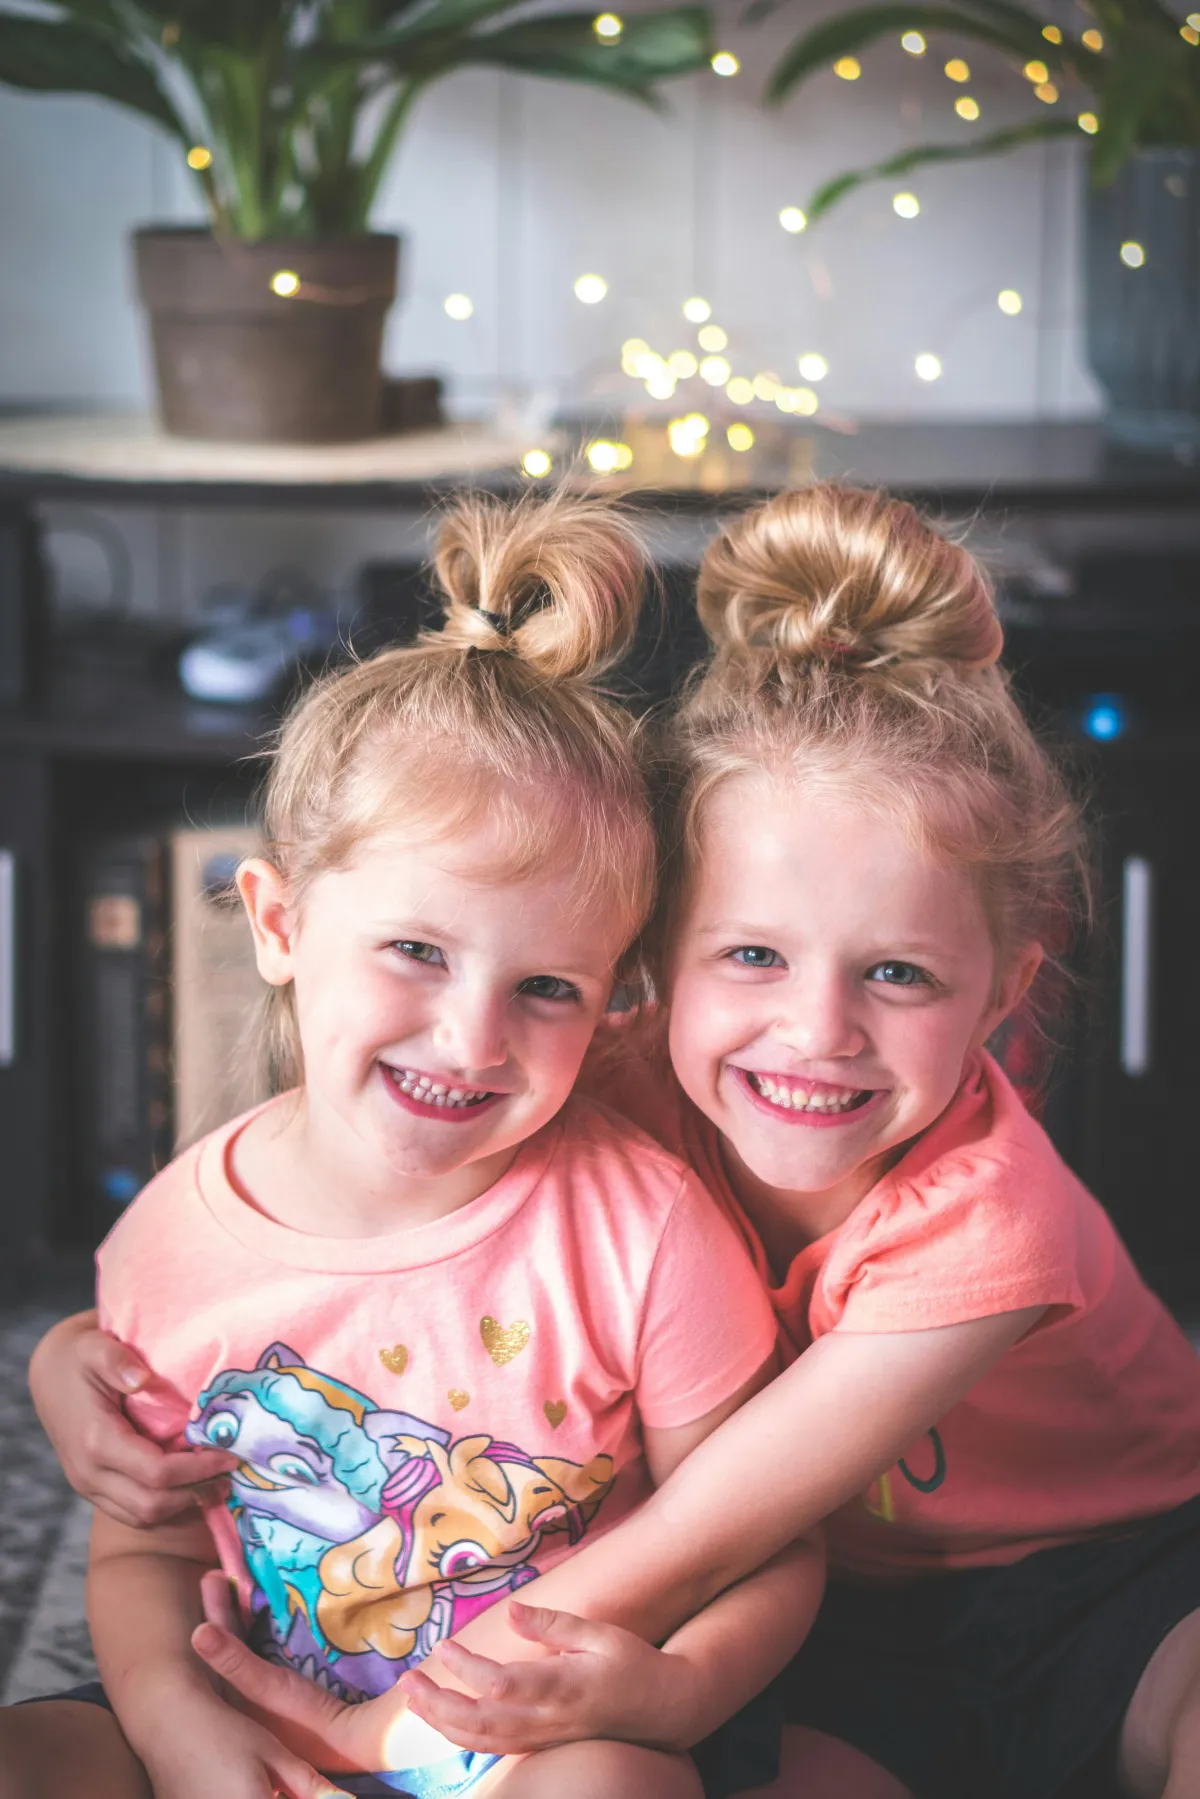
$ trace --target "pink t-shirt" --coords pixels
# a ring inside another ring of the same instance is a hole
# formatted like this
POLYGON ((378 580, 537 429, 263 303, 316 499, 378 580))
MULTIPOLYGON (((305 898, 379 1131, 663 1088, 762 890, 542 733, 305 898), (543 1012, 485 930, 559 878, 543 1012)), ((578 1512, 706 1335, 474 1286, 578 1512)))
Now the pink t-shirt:
POLYGON ((352 1696, 381 1691, 477 1612, 536 1577, 584 1537, 613 1527, 648 1491, 640 1428, 685 1426, 729 1399, 773 1351, 773 1313, 743 1245, 697 1179, 658 1145, 597 1103, 578 1097, 520 1150, 508 1173, 483 1196, 442 1220, 382 1237, 339 1239, 299 1234, 262 1213, 230 1181, 230 1148, 246 1118, 225 1126, 179 1157, 133 1203, 98 1252, 101 1322, 144 1357, 157 1375, 150 1389, 126 1402, 138 1425, 163 1443, 218 1443, 243 1457, 228 1504, 207 1513, 225 1569, 237 1579, 255 1647, 352 1696))
POLYGON ((1010 1562, 1034 1551, 1165 1512, 1200 1492, 1200 1360, 1161 1302, 1144 1286, 1105 1211, 1068 1170, 995 1061, 985 1054, 971 1062, 952 1105, 839 1226, 798 1253, 778 1287, 753 1227, 728 1184, 715 1128, 689 1101, 664 1065, 632 1056, 599 1069, 598 1085, 608 1099, 690 1162, 735 1222, 774 1301, 786 1356, 793 1358, 827 1332, 894 1332, 939 1327, 1031 1306, 1049 1307, 1043 1318, 899 1463, 827 1522, 831 1566, 857 1576, 893 1578, 948 1568, 1010 1562))

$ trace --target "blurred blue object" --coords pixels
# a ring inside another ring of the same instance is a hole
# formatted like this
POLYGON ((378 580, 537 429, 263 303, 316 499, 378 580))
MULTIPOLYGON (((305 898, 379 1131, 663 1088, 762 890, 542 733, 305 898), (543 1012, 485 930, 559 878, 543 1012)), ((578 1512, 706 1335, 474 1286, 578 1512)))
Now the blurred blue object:
POLYGON ((181 653, 178 666, 181 685, 192 699, 238 705, 266 701, 286 687, 301 666, 321 663, 335 650, 340 637, 338 612, 301 575, 280 570, 266 579, 255 593, 218 589, 206 606, 209 624, 181 653))
POLYGON ((1129 722, 1124 701, 1118 695, 1095 695, 1085 701, 1082 720, 1084 734, 1095 740, 1105 742, 1114 740, 1126 734, 1129 722))

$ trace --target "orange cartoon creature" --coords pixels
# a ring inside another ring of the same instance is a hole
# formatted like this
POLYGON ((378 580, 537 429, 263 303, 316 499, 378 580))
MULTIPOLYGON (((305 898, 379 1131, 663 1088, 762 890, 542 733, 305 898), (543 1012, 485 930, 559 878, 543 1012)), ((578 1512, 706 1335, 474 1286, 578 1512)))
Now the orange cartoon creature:
POLYGON ((359 1537, 330 1549, 320 1561, 317 1615, 323 1636, 334 1649, 349 1654, 373 1652, 393 1662, 419 1661, 439 1642, 500 1597, 537 1578, 529 1559, 546 1533, 564 1530, 573 1544, 581 1537, 612 1482, 613 1458, 601 1454, 583 1466, 555 1457, 530 1458, 521 1448, 479 1434, 445 1446, 430 1438, 397 1439, 407 1458, 382 1489, 381 1504, 385 1517, 359 1537))

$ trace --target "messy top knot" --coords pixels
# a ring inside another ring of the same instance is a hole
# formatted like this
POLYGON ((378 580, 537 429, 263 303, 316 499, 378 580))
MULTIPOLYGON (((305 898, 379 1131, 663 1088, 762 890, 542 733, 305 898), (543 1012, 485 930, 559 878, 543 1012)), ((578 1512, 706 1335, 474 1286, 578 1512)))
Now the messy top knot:
POLYGON ((547 680, 595 677, 618 661, 629 645, 636 626, 645 571, 642 549, 622 513, 592 500, 559 495, 548 503, 531 501, 515 508, 482 497, 458 502, 443 516, 437 536, 433 566, 447 604, 441 642, 449 649, 508 650, 547 680))
POLYGON ((821 790, 907 827, 923 851, 969 870, 978 888, 1000 963, 1030 942, 1039 942, 1053 963, 1089 910, 1087 843, 1078 808, 1055 762, 1036 740, 997 661, 1003 641, 986 575, 965 549, 942 536, 911 507, 880 494, 832 484, 780 495, 731 524, 706 552, 700 579, 698 607, 715 649, 665 726, 666 792, 662 823, 668 868, 658 935, 665 944, 705 846, 705 812, 712 794, 731 779, 773 783, 781 806, 791 789, 821 790))
MULTIPOLYGON (((630 942, 644 924, 654 896, 655 855, 641 727, 592 683, 618 657, 636 630, 643 584, 644 558, 632 525, 612 503, 558 493, 513 504, 475 495, 459 500, 443 515, 435 541, 435 570, 445 596, 445 628, 330 673, 309 688, 284 722, 264 795, 265 850, 301 907, 310 883, 324 871, 348 867, 362 844, 385 833, 471 843, 482 880, 522 880, 550 868, 570 870, 576 904, 602 903, 627 920, 630 942)), ((299 1046, 288 988, 277 990, 269 1036, 276 1083, 299 1079, 299 1046)))
POLYGON ((700 618, 721 657, 769 658, 781 663, 844 658, 861 668, 882 668, 906 663, 953 662, 968 670, 988 667, 1001 655, 1002 635, 987 577, 965 549, 930 529, 911 506, 879 492, 823 484, 782 494, 725 528, 703 560, 698 597, 700 618))

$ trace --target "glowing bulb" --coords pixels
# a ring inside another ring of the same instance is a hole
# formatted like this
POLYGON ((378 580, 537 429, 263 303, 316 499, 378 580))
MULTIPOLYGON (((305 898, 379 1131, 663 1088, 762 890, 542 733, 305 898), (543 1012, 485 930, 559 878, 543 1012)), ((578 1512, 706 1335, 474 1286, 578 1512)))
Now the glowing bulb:
POLYGON ((796 409, 796 390, 786 386, 780 386, 774 396, 774 402, 778 410, 786 414, 794 413, 796 409))
POLYGON ((523 471, 527 476, 537 479, 543 478, 550 472, 552 465, 552 460, 549 454, 541 449, 531 449, 524 454, 521 466, 523 471))
POLYGON ((1195 12, 1187 15, 1187 24, 1194 29, 1200 31, 1200 12, 1195 12))
POLYGON ((620 17, 612 13, 602 13, 593 20, 593 30, 596 36, 603 41, 612 42, 620 38, 624 29, 623 22, 620 17))
POLYGON ((965 121, 972 122, 978 120, 980 113, 980 108, 976 100, 969 96, 961 96, 955 102, 954 109, 957 115, 965 121))
POLYGON ((769 371, 762 371, 755 375, 753 382, 754 396, 760 400, 768 402, 773 401, 780 388, 779 378, 773 373, 769 371))
POLYGON ((1063 43, 1063 32, 1057 25, 1049 24, 1042 28, 1042 36, 1052 44, 1059 45, 1063 43))
POLYGON ((690 378, 696 374, 698 367, 698 360, 690 350, 680 349, 671 353, 667 360, 667 368, 677 380, 690 378))
POLYGON ((755 397, 754 383, 745 377, 738 376, 731 378, 726 387, 726 394, 731 403, 740 406, 750 404, 755 397))
POLYGON ((1102 51, 1104 46, 1104 40, 1101 32, 1093 28, 1082 32, 1081 41, 1086 48, 1095 53, 1102 51))
POLYGON ((740 68, 740 63, 737 57, 729 52, 717 52, 711 59, 711 67, 718 76, 731 77, 737 74, 740 68))
POLYGON ((929 353, 923 353, 916 356, 914 365, 916 374, 922 381, 929 382, 935 381, 942 375, 942 365, 940 360, 936 355, 929 353))
POLYGON ((901 38, 901 44, 905 51, 916 58, 925 54, 927 46, 924 36, 916 30, 905 32, 901 38))
POLYGON ((620 441, 615 446, 617 452, 616 471, 621 472, 627 470, 632 464, 634 459, 632 447, 620 441))
POLYGON ((726 438, 731 448, 736 451, 741 452, 749 451, 753 446, 755 440, 753 430, 743 422, 734 422, 727 427, 726 438))
POLYGON ((707 418, 697 412, 671 421, 667 426, 668 442, 674 453, 682 457, 692 457, 701 454, 705 448, 709 426, 707 418))
POLYGON ((861 74, 861 64, 853 57, 847 56, 838 60, 833 66, 835 74, 840 78, 847 81, 857 80, 861 74))
POLYGON ((1188 23, 1180 28, 1180 34, 1186 42, 1194 46, 1200 44, 1200 30, 1188 23))
POLYGON ((828 364, 825 358, 817 353, 806 353, 799 356, 798 361, 798 369, 800 374, 806 382, 819 382, 828 374, 828 364))
POLYGON ((1131 240, 1123 243, 1120 249, 1120 259, 1127 266, 1131 268, 1141 268, 1146 261, 1144 247, 1138 242, 1131 240))
POLYGON ((586 274, 581 276, 574 282, 574 293, 581 302, 588 305, 596 304, 603 300, 608 290, 608 283, 601 277, 594 274, 586 274))
POLYGON ((453 320, 460 322, 466 321, 472 317, 474 312, 474 303, 467 295, 460 293, 454 293, 446 297, 443 304, 445 313, 453 320))
POLYGON ((697 338, 700 347, 708 353, 724 351, 728 344, 728 336, 724 329, 717 325, 707 325, 698 331, 697 338))
POLYGON ((953 58, 944 65, 944 72, 949 79, 958 83, 965 83, 970 77, 970 69, 966 61, 960 58, 953 58))
POLYGON ((682 309, 685 318, 692 323, 703 323, 711 317, 712 307, 708 301, 700 297, 692 297, 685 301, 682 309))
POLYGON ((1041 101, 1047 104, 1056 103, 1059 97, 1059 90, 1053 82, 1045 82, 1037 86, 1034 90, 1035 96, 1041 101))
POLYGON ((652 353, 645 340, 638 338, 631 338, 624 341, 621 347, 621 365, 624 373, 631 376, 642 375, 641 360, 652 353))
POLYGON ((1041 84, 1049 81, 1049 70, 1044 62, 1035 59, 1027 62, 1024 66, 1023 73, 1030 82, 1036 84, 1041 84))
POLYGON ((615 471, 620 461, 618 447, 615 443, 604 440, 596 440, 586 446, 585 455, 590 467, 598 474, 607 474, 615 471))
POLYGON ((1099 129, 1099 121, 1097 115, 1089 111, 1085 111, 1078 116, 1077 122, 1081 130, 1090 135, 1096 134, 1099 129))
POLYGON ((997 295, 997 303, 1000 310, 1008 316, 1015 316, 1021 313, 1023 306, 1022 296, 1014 289, 1004 289, 997 295))
POLYGON ((784 230, 792 234, 797 234, 804 231, 807 225, 807 216, 802 209, 792 206, 787 206, 780 210, 778 217, 779 223, 784 230))
POLYGON ((188 150, 186 158, 187 165, 192 169, 198 171, 204 170, 211 166, 213 159, 212 151, 205 145, 195 145, 188 150))
POLYGON ((298 292, 301 284, 298 274, 291 270, 282 269, 275 272, 270 279, 271 290, 280 297, 292 297, 298 292))
POLYGON ((715 387, 724 386, 730 378, 732 371, 729 361, 724 356, 712 355, 704 357, 699 366, 699 372, 702 379, 708 384, 715 387))
POLYGON ((920 205, 916 196, 909 192, 901 192, 894 195, 892 202, 894 212, 903 219, 912 219, 919 215, 920 205))
POLYGON ((819 397, 812 388, 802 386, 793 390, 793 409, 795 413, 805 416, 811 416, 817 413, 819 406, 819 397))
POLYGON ((645 390, 648 396, 657 400, 665 400, 673 397, 676 385, 675 379, 665 367, 661 371, 657 371, 645 379, 645 390))

